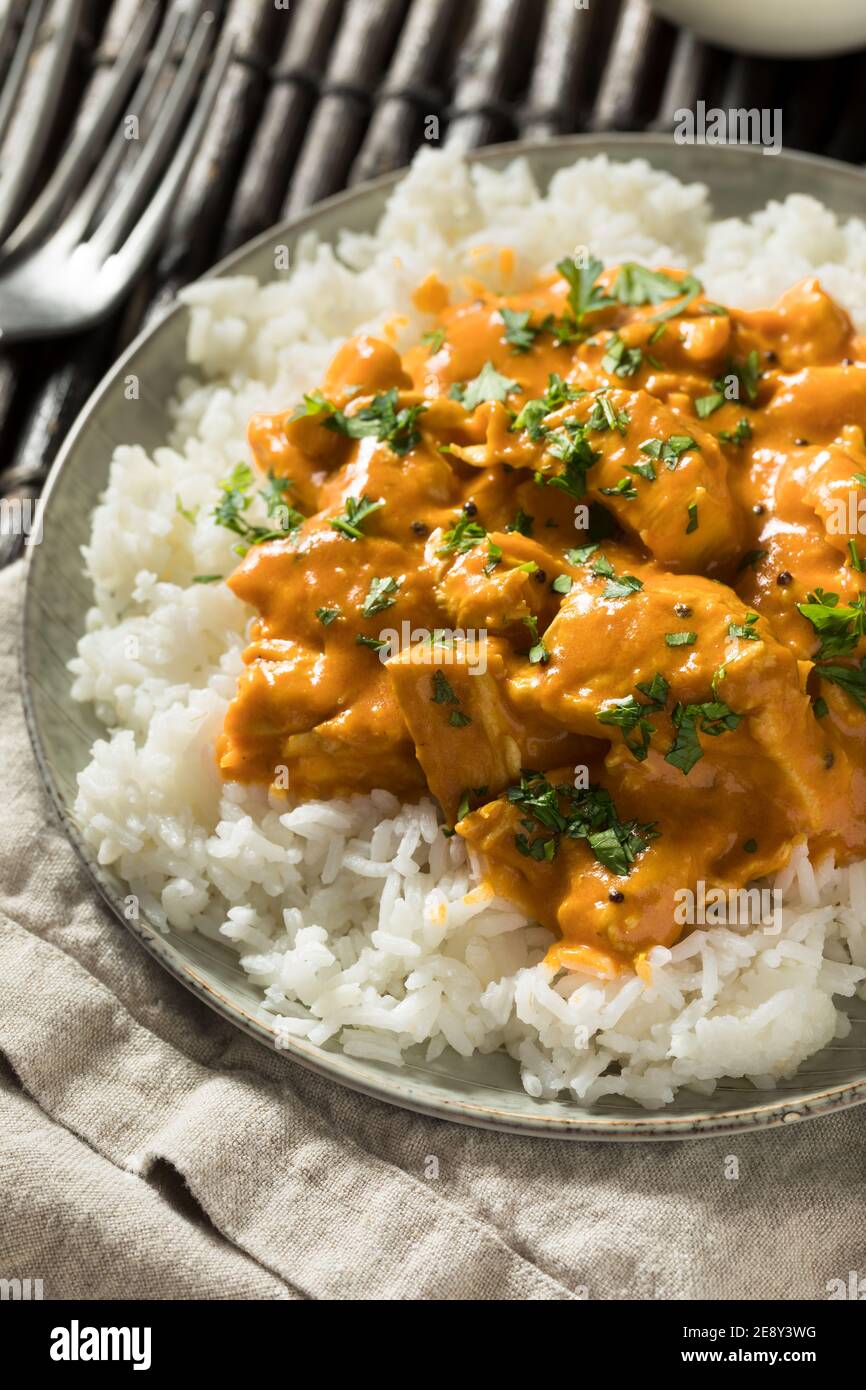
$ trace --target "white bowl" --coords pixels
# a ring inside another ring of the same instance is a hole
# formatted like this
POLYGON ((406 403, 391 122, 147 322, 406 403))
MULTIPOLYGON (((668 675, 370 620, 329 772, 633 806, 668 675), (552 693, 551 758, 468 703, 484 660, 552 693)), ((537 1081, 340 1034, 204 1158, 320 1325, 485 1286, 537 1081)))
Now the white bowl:
POLYGON ((685 26, 702 38, 724 47, 761 55, 812 57, 842 52, 866 45, 866 0, 787 0, 724 0, 720 5, 711 0, 649 0, 662 17, 685 26))

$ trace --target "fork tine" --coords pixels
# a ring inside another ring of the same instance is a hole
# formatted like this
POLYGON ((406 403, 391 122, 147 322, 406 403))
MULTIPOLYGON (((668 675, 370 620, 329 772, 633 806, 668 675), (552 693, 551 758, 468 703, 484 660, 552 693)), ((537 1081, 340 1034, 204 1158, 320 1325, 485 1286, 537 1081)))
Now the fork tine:
POLYGON ((28 213, 2 248, 4 255, 17 252, 30 243, 35 243, 54 225, 65 203, 83 183, 104 148, 106 136, 121 109, 122 103, 149 43, 158 17, 158 6, 151 0, 134 25, 118 57, 109 87, 87 123, 71 141, 49 181, 28 213))
MULTIPOLYGON (((11 117, 13 108, 24 79, 41 21, 44 8, 45 0, 35 0, 26 16, 5 84, 0 92, 0 143, 4 139, 11 117)), ((10 7, 8 15, 8 22, 11 28, 12 12, 10 7)))
POLYGON ((96 259, 105 259, 116 250, 137 210, 143 203, 164 162, 178 128, 189 106, 210 43, 214 25, 214 16, 208 11, 201 18, 195 28, 183 60, 136 165, 111 208, 88 241, 96 259))
MULTIPOLYGON (((23 148, 15 164, 0 177, 0 242, 14 225, 31 182, 39 167, 58 107, 74 46, 82 0, 68 0, 64 14, 53 33, 50 59, 40 74, 41 82, 32 112, 24 108, 28 117, 26 125, 20 136, 23 148)), ((13 103, 23 75, 16 72, 11 86, 12 96, 8 103, 8 111, 2 113, 4 121, 9 122, 13 103)), ((38 23, 32 28, 27 28, 26 55, 22 68, 29 64, 38 23)), ((42 15, 41 0, 36 8, 37 18, 42 15)), ((12 135, 16 134, 17 124, 10 127, 12 135)), ((14 65, 18 66, 18 54, 14 65)))
MULTIPOLYGON (((73 246, 84 237, 90 224, 109 188, 129 144, 122 131, 118 130, 89 182, 62 223, 52 240, 64 246, 73 246)), ((168 16, 148 60, 143 74, 130 102, 131 112, 142 112, 147 108, 170 58, 184 14, 175 8, 168 16)))
POLYGON ((208 122, 233 53, 233 38, 227 34, 217 50, 191 119, 169 167, 147 208, 123 245, 112 259, 115 264, 113 268, 124 284, 137 275, 153 251, 205 132, 208 122))

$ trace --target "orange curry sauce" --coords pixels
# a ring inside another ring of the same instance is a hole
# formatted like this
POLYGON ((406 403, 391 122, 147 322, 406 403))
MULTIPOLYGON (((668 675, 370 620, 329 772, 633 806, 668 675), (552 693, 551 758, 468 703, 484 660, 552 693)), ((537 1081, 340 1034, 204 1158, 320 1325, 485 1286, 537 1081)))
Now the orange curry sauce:
POLYGON ((431 330, 401 358, 387 341, 363 335, 340 348, 320 388, 297 410, 252 419, 249 436, 256 463, 270 477, 269 495, 286 503, 276 537, 251 544, 229 584, 258 614, 217 754, 224 778, 284 786, 301 799, 386 789, 409 801, 430 790, 450 826, 483 856, 491 887, 558 934, 551 962, 608 976, 636 966, 653 944, 675 942, 674 893, 699 882, 735 889, 784 865, 798 841, 843 860, 866 854, 866 674, 861 669, 866 541, 838 521, 866 510, 866 354, 844 311, 812 279, 790 290, 773 309, 747 313, 712 304, 689 275, 568 262, 525 293, 495 293, 473 282, 456 298, 432 275, 415 294, 431 330))

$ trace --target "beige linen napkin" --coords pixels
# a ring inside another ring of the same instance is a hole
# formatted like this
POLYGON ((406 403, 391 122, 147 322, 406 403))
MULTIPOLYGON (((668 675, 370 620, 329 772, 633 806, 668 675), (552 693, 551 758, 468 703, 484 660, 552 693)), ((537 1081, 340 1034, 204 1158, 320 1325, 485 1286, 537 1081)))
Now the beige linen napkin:
POLYGON ((244 1037, 180 987, 103 908, 53 814, 31 754, 20 705, 16 652, 23 574, 20 565, 0 575, 0 763, 5 772, 0 857, 0 1278, 42 1279, 45 1298, 257 1299, 328 1298, 550 1299, 826 1298, 828 1282, 866 1273, 862 1219, 866 1192, 866 1109, 763 1134, 663 1145, 613 1146, 519 1139, 438 1122, 379 1104, 322 1080, 244 1037))

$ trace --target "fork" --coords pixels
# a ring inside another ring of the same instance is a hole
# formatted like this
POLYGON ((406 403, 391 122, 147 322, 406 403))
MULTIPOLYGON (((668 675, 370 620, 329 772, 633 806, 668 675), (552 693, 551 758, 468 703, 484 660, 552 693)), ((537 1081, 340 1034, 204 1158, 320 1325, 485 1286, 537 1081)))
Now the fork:
MULTIPOLYGON (((18 340, 71 333, 104 319, 124 295, 153 252, 205 130, 231 56, 231 42, 220 43, 191 115, 191 102, 212 43, 214 16, 208 11, 195 24, 182 61, 164 97, 152 129, 118 195, 105 207, 106 197, 129 143, 125 130, 116 128, 117 118, 155 28, 158 6, 150 3, 138 19, 121 50, 111 82, 91 116, 73 138, 40 196, 0 249, 0 341, 5 345, 18 340), (172 156, 173 142, 185 117, 188 122, 172 156)), ((168 17, 148 60, 131 103, 133 110, 143 111, 168 67, 184 14, 176 8, 168 17)), ((27 21, 7 79, 15 94, 18 69, 26 66, 38 26, 27 21)), ((0 98, 0 139, 11 106, 7 91, 0 98)), ((67 43, 67 18, 55 40, 59 50, 67 43)), ((81 0, 71 0, 69 8, 76 19, 81 0)), ((0 179, 0 219, 3 214, 3 183, 0 179)), ((54 54, 55 69, 62 63, 54 54)))

